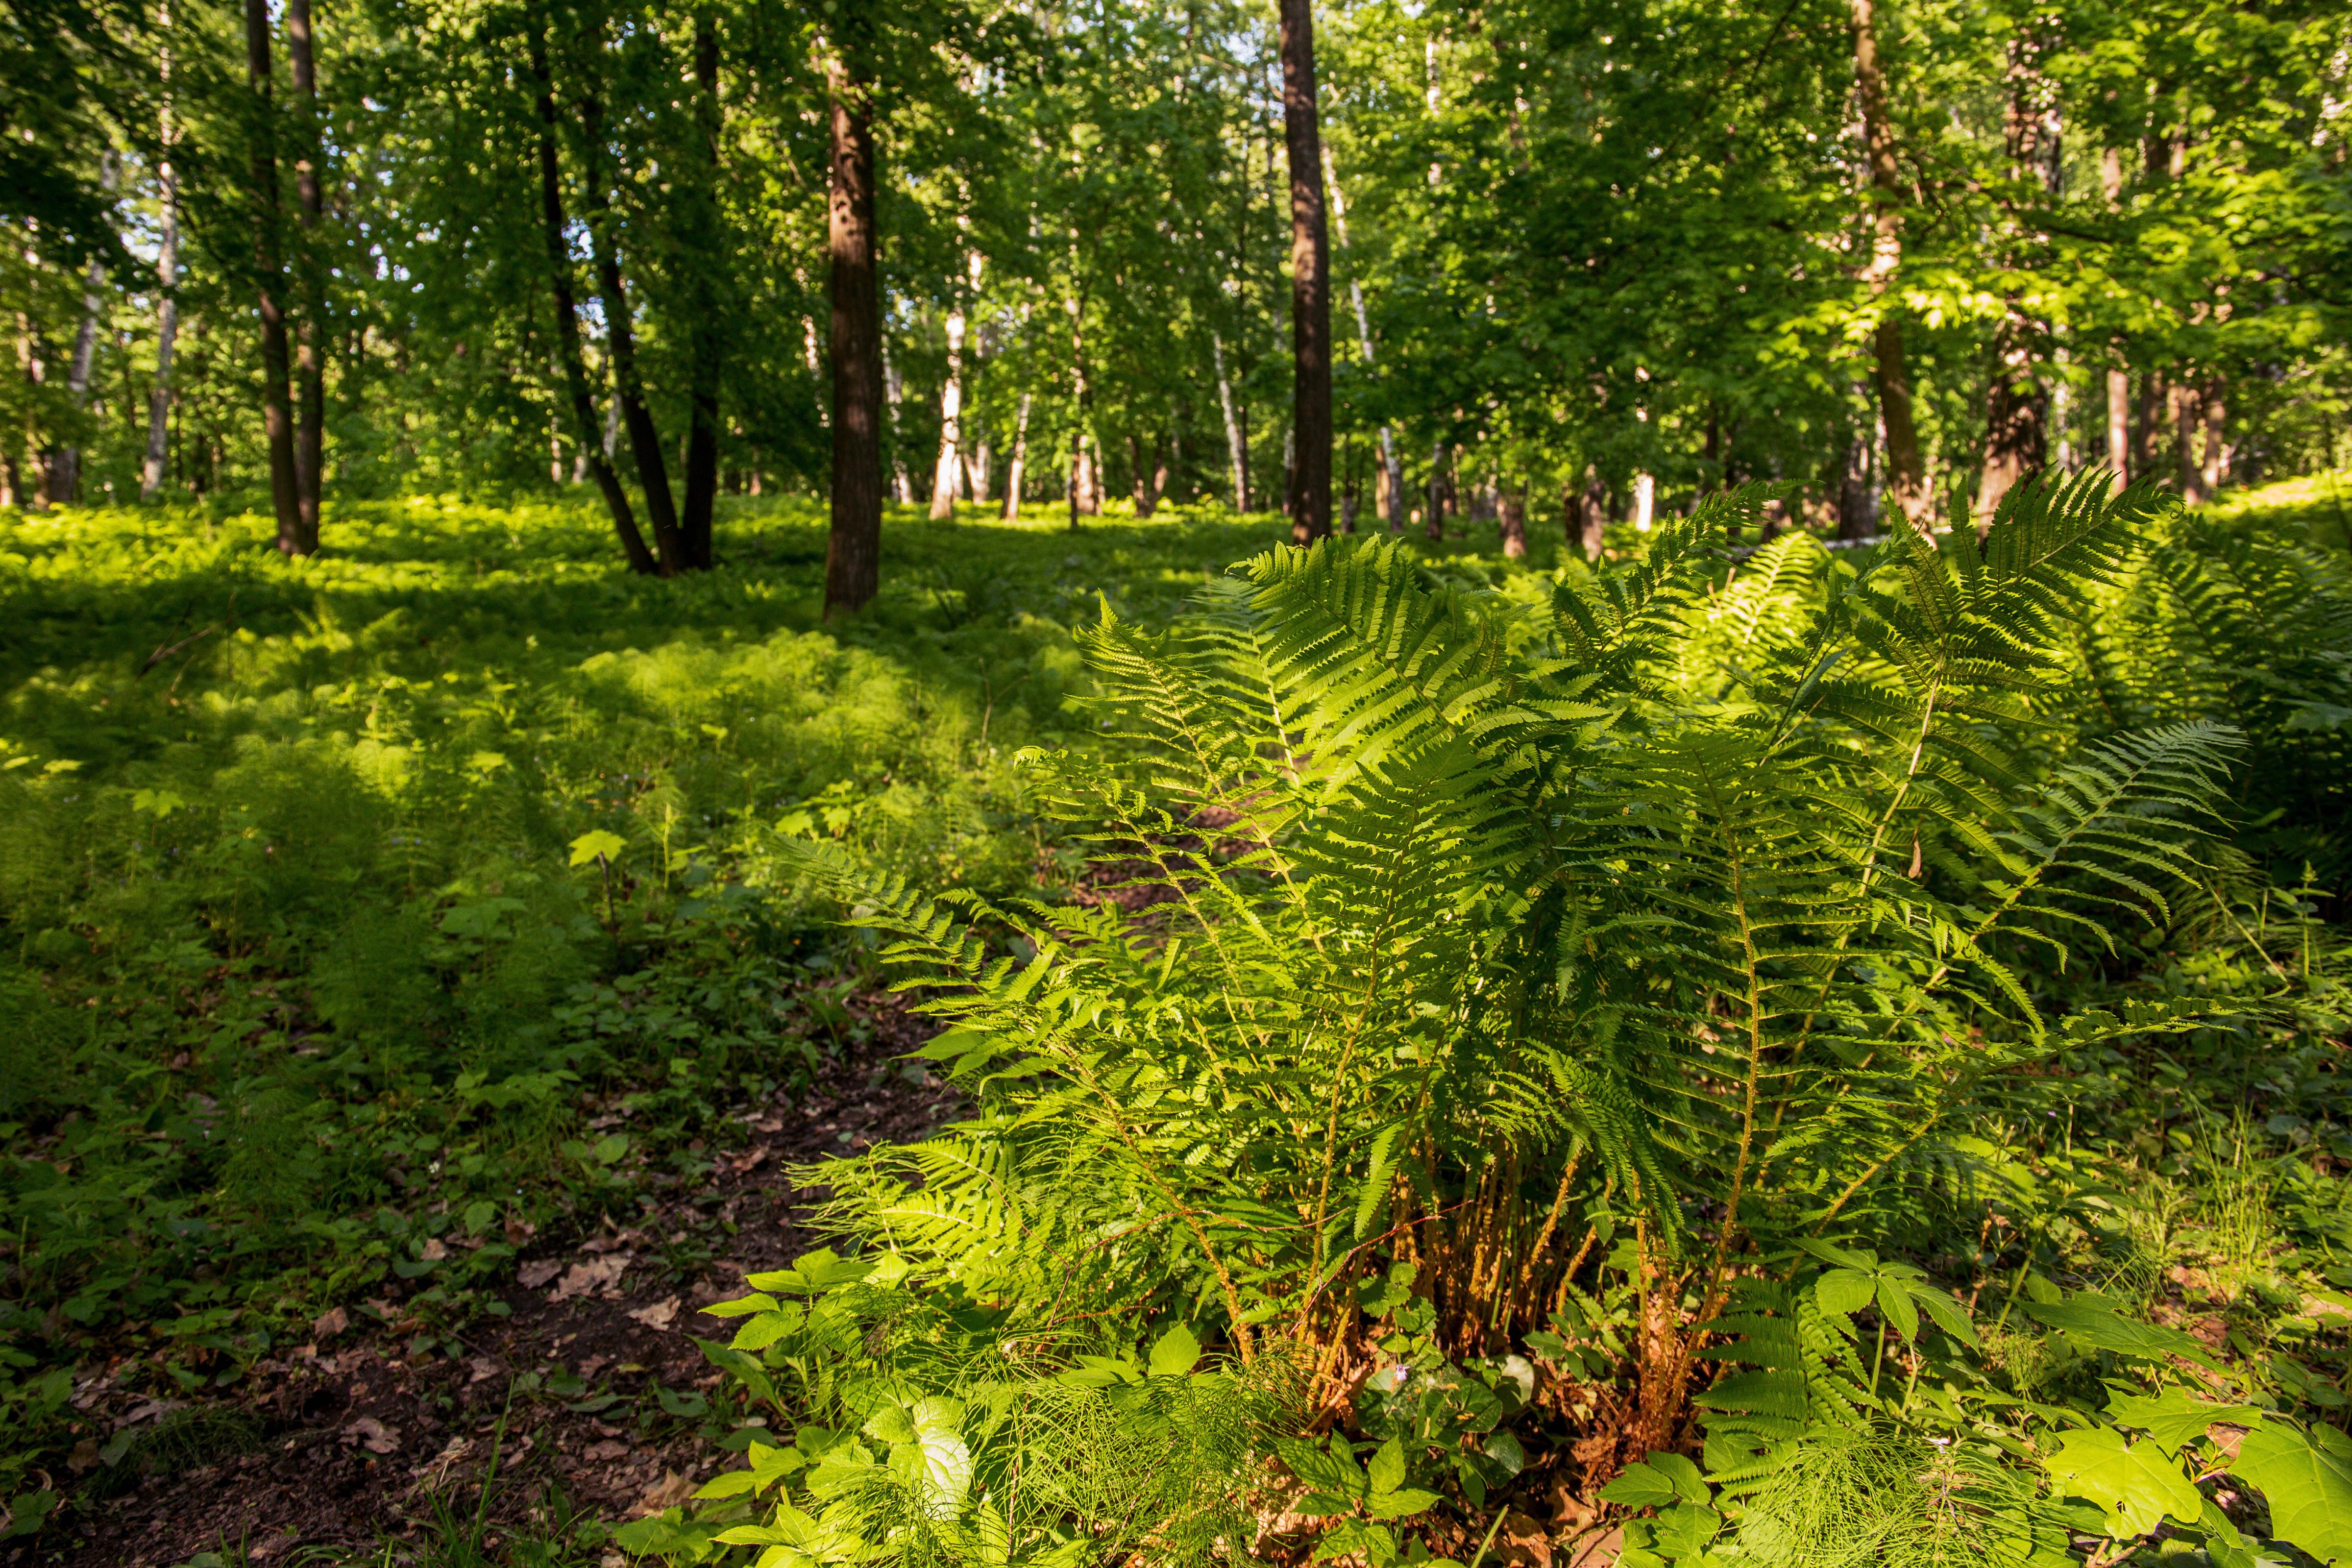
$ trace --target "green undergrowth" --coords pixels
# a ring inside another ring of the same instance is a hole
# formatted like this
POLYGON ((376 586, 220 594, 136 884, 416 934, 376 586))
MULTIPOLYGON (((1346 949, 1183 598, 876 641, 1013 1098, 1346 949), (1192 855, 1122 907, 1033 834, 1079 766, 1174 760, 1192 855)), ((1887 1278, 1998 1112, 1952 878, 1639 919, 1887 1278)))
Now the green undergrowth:
POLYGON ((630 1215, 701 1171, 734 1103, 794 1082, 865 1026, 844 1000, 871 964, 772 869, 779 841, 824 837, 928 881, 1003 893, 1066 884, 1078 866, 1031 809, 1016 752, 1083 736, 1067 700, 1084 680, 1068 626, 1108 603, 1161 618, 1271 529, 1218 515, 1022 524, 890 518, 881 597, 861 616, 822 626, 823 514, 803 501, 736 502, 721 521, 721 569, 673 583, 628 576, 593 505, 479 506, 421 498, 331 508, 323 556, 289 564, 250 512, 98 510, 0 514, 0 1501, 46 1447, 75 1438, 70 1381, 112 1364, 118 1384, 170 1398, 228 1387, 331 1305, 391 1298, 420 1345, 431 1345, 481 1306, 527 1225, 630 1215))

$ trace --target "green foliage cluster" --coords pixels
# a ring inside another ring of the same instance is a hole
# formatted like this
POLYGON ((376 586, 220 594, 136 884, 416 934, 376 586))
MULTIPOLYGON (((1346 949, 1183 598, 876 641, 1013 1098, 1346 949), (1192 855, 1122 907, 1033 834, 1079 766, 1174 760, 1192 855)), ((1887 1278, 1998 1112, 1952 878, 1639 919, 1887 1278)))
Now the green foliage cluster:
MULTIPOLYGON (((985 1306, 1000 1348, 1071 1323, 1201 1323, 1237 1374, 1289 1368, 1299 1397, 1249 1479, 1262 1529, 1318 1519, 1316 1554, 1384 1565, 1475 1542, 1535 1480, 1633 1510, 1628 1562, 2113 1563, 2162 1532, 2233 1564, 2273 1540, 2328 1559, 2352 1517, 2338 1434, 2352 1300, 2352 1214, 2334 1170, 2352 1154, 2352 1115, 2337 1079, 2347 944, 2314 915, 2328 887, 2263 862, 2283 820, 2324 838, 2331 826, 2305 804, 2251 820, 2234 804, 2252 755, 2273 759, 2257 791, 2323 775, 2333 737, 2311 702, 2232 703, 2215 606, 2238 560, 2287 561, 2307 574, 2305 658, 2328 668, 2345 563, 2254 512, 2205 519, 2096 475, 2021 487, 1992 524, 1843 557, 1798 534, 1755 546, 1765 490, 1713 499, 1605 573, 1571 565, 1488 590, 1385 540, 1259 555, 1165 629, 1106 612, 1082 639, 1103 691, 1091 704, 1126 749, 1034 749, 1037 796, 1124 884, 1078 903, 933 889, 820 843, 792 858, 836 889, 946 1030, 923 1052, 974 1090, 976 1114, 931 1141, 825 1165, 832 1226, 908 1293, 985 1306), (2128 627, 2150 665, 2212 672, 2137 711, 2110 679, 2128 627), (2194 572, 2221 582, 2202 602, 2175 587, 2194 572)), ((914 1534, 868 1520, 828 1549, 921 1561, 914 1534)), ((730 1369, 763 1399, 783 1357, 730 1369)))
POLYGON ((864 1027, 843 1001, 868 963, 776 869, 780 844, 818 837, 928 880, 1007 894, 1078 869, 1033 813, 1013 751, 1084 726, 1063 704, 1085 679, 1066 626, 1108 593, 1142 615, 1161 615, 1243 548, 1247 531, 1213 519, 1089 531, 893 521, 894 590, 855 626, 816 631, 824 525, 802 502, 741 508, 731 519, 745 556, 727 575, 656 588, 615 576, 599 517, 579 506, 502 509, 425 499, 343 510, 334 554, 289 570, 249 514, 0 513, 0 1264, 1 1499, 49 1441, 70 1437, 73 1367, 102 1349, 133 1355, 123 1376, 164 1396, 228 1385, 328 1306, 390 1289, 423 1345, 438 1345, 511 1267, 511 1231, 568 1211, 622 1215, 704 1169, 736 1103, 793 1081, 864 1027))

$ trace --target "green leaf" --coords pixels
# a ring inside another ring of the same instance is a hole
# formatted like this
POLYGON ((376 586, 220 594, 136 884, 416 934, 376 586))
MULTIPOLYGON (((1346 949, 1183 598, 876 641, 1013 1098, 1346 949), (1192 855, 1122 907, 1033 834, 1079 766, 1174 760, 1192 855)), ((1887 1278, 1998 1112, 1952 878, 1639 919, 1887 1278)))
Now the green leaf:
POLYGON ((2110 1310, 2079 1302, 2048 1303, 2029 1300, 2019 1304, 2021 1310, 2031 1318, 2094 1346, 2139 1359, 2161 1362, 2167 1355, 2177 1355, 2217 1372, 2224 1370, 2202 1344, 2185 1333, 2126 1319, 2110 1310))
POLYGON ((2273 1534, 2325 1563, 2352 1558, 2352 1442, 2327 1427, 2308 1435, 2284 1420, 2265 1420, 2245 1437, 2229 1472, 2262 1493, 2271 1511, 2273 1534))
POLYGON ((625 840, 619 836, 607 830, 594 830, 576 837, 571 843, 570 866, 576 868, 593 862, 602 858, 608 862, 617 858, 625 847, 625 840))
POLYGON ((1148 1357, 1148 1371, 1150 1375, 1158 1377, 1181 1376, 1190 1373, 1201 1358, 1201 1348, 1196 1338, 1185 1324, 1179 1322, 1173 1325, 1153 1343, 1148 1357))
POLYGON ((1436 1506, 1441 1500, 1438 1494, 1416 1489, 1402 1489, 1398 1490, 1373 1493, 1365 1500, 1366 1511, 1377 1520, 1395 1520, 1423 1513, 1436 1506))
POLYGON ((723 1318, 747 1316, 778 1310, 778 1304, 773 1298, 764 1293, 755 1293, 750 1296, 712 1303, 699 1310, 705 1314, 723 1318))
POLYGON ((2205 1538, 2205 1549, 2215 1568, 2262 1568, 2266 1559, 2256 1551, 2256 1543, 2242 1535, 2218 1506, 2208 1500, 2197 1525, 2205 1538))
POLYGON ((2126 1446, 2122 1435, 2109 1427, 2064 1433, 2060 1451, 2041 1461, 2067 1493, 2095 1504, 2107 1521, 2110 1535, 2122 1540, 2152 1532, 2168 1515, 2183 1523, 2191 1523, 2200 1515, 2205 1500, 2182 1472, 2177 1461, 2153 1442, 2126 1446))
POLYGON ((2148 1396, 2123 1394, 2110 1396, 2106 1415, 2118 1426, 2145 1431, 2168 1454, 2177 1454, 2184 1446, 2205 1437, 2209 1426, 2217 1424, 2254 1426, 2264 1414, 2254 1406, 2219 1405, 2193 1399, 2174 1388, 2148 1396))
POLYGON ((1918 1312, 1914 1304, 1910 1283, 1895 1275, 1880 1275, 1875 1285, 1875 1300, 1882 1314, 1907 1343, 1916 1341, 1919 1324, 1918 1312))
POLYGON ((730 1342, 729 1348, 740 1351, 757 1351, 765 1349, 797 1331, 801 1325, 802 1315, 796 1309, 796 1304, 787 1303, 782 1308, 753 1317, 741 1327, 730 1342))
POLYGON ((1721 1516, 1712 1509, 1685 1501, 1659 1515, 1653 1524, 1654 1549, 1667 1558, 1691 1557, 1702 1553, 1721 1528, 1721 1516))
POLYGON ((1815 1302, 1823 1311, 1843 1316, 1851 1314, 1870 1303, 1878 1288, 1874 1275, 1858 1269, 1841 1268, 1825 1272, 1813 1285, 1815 1302))
POLYGON ((1965 1310, 1948 1296, 1931 1286, 1915 1283, 1910 1289, 1914 1303, 1948 1334, 1971 1346, 1978 1344, 1978 1336, 1965 1310))
POLYGON ((1379 1447, 1370 1463, 1368 1476, 1370 1490, 1375 1494, 1392 1492, 1403 1484, 1407 1474, 1407 1463, 1402 1442, 1392 1436, 1379 1447))
POLYGON ((1641 1462, 1630 1467, 1601 1489, 1598 1495, 1601 1500, 1630 1508, 1658 1507, 1675 1501, 1678 1494, 1672 1481, 1651 1465, 1641 1462))

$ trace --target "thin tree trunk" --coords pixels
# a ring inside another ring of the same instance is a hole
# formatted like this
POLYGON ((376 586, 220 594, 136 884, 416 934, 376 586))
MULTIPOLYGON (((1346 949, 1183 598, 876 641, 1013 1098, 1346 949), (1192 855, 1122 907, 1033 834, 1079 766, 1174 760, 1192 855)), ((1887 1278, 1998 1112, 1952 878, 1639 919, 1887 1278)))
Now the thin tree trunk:
POLYGON ((2204 505, 2210 498, 2204 489, 2195 449, 2195 437, 2203 417, 2203 399, 2194 385, 2181 381, 2168 388, 2175 451, 2175 464, 2184 504, 2193 507, 2204 505))
POLYGON ((636 360, 633 321, 621 267, 611 232, 610 205, 601 166, 604 139, 602 101, 592 93, 581 101, 586 154, 587 228, 599 282, 614 387, 614 398, 637 469, 648 512, 658 571, 665 576, 675 575, 685 564, 678 519, 658 430, 646 404, 636 360))
POLYGON ((318 121, 316 69, 310 0, 286 0, 285 23, 294 87, 300 100, 302 133, 296 172, 303 236, 298 267, 302 290, 302 314, 297 327, 296 374, 298 409, 294 459, 297 507, 305 538, 314 549, 320 538, 323 443, 323 363, 319 338, 325 312, 323 279, 316 250, 321 203, 318 162, 321 147, 318 121))
POLYGON ((168 450, 169 417, 172 403, 172 373, 177 327, 177 173, 170 158, 175 142, 168 0, 160 7, 159 30, 167 41, 161 47, 159 76, 163 89, 159 121, 161 156, 158 164, 161 233, 157 266, 158 289, 158 328, 155 377, 150 393, 148 432, 142 475, 141 500, 151 500, 162 486, 168 450))
POLYGON ((977 249, 969 252, 966 286, 951 304, 946 321, 948 347, 947 376, 941 391, 941 432, 929 516, 934 521, 952 518, 961 462, 963 359, 967 326, 966 300, 977 296, 984 260, 977 249))
POLYGON ((1312 31, 1312 0, 1280 0, 1280 40, 1292 232, 1291 253, 1294 374, 1294 461, 1287 491, 1293 543, 1305 544, 1330 535, 1332 432, 1329 269, 1312 31))
MULTIPOLYGON (((2049 392, 2040 367, 2047 348, 2049 323, 2029 317, 2013 299, 1994 335, 1992 373, 1988 391, 1986 443, 1976 510, 1979 533, 1989 525, 2003 497, 2017 482, 2047 465, 2051 409, 2049 392)), ((2030 36, 2017 36, 2009 44, 2008 90, 2004 131, 2011 179, 2036 177, 2053 195, 2058 142, 2052 88, 2039 66, 2039 42, 2030 36)), ((2012 255, 2012 266, 2025 259, 2012 255)))
MULTIPOLYGON (((94 258, 88 265, 85 285, 84 309, 68 368, 68 393, 72 407, 78 416, 86 409, 94 363, 97 328, 104 276, 103 265, 94 258)), ((81 451, 78 445, 64 445, 58 450, 48 469, 49 500, 56 504, 70 504, 78 501, 81 451)), ((112 182, 110 165, 109 184, 112 182)))
POLYGON ((992 450, 990 443, 984 437, 976 441, 971 456, 966 460, 965 468, 971 500, 982 506, 988 505, 992 498, 992 450))
POLYGON ((1227 443, 1234 509, 1237 514, 1248 510, 1246 446, 1238 417, 1221 336, 1213 331, 1213 348, 1218 389, 1227 443))
POLYGON ((684 464, 684 489, 678 522, 680 563, 689 570, 708 570, 713 564, 715 501, 719 486, 719 403, 726 336, 721 309, 709 282, 725 266, 716 196, 719 179, 719 46, 714 16, 706 8, 695 17, 694 66, 698 136, 695 151, 702 164, 687 204, 693 226, 709 250, 689 270, 696 279, 699 303, 689 329, 688 425, 684 464))
POLYGON ((2203 394, 2204 440, 2200 469, 2203 487, 2210 500, 2229 479, 2229 454, 2226 443, 2227 412, 2224 384, 2217 374, 2207 382, 2203 394))
POLYGON ((304 533, 299 510, 289 392, 289 347, 282 305, 285 285, 279 232, 280 216, 276 148, 270 21, 266 0, 245 0, 248 87, 253 96, 250 159, 254 190, 258 310, 262 352, 264 421, 278 550, 289 555, 310 553, 316 543, 304 533))
POLYGON ((1585 487, 1573 504, 1576 508, 1574 542, 1578 543, 1588 562, 1598 563, 1602 552, 1609 505, 1607 487, 1595 467, 1588 465, 1585 487))
POLYGON ((579 448, 577 460, 593 475, 611 515, 626 560, 632 571, 651 575, 658 571, 658 563, 646 544, 624 488, 610 458, 614 438, 609 429, 600 447, 594 404, 582 347, 562 195, 555 102, 543 32, 534 26, 528 43, 530 62, 538 82, 539 154, 542 233, 554 308, 560 363, 579 448))
POLYGON ((1026 440, 1033 395, 1024 391, 1018 402, 1013 446, 1006 477, 1006 484, 1002 518, 1007 522, 1018 521, 1025 473, 1026 440))
POLYGON ((1427 486, 1427 511, 1424 531, 1425 539, 1441 542, 1444 535, 1444 469, 1447 453, 1445 442, 1441 438, 1433 443, 1431 462, 1431 470, 1427 486))
MULTIPOLYGON (((1874 224, 1873 255, 1863 275, 1874 298, 1883 301, 1901 258, 1902 188, 1894 127, 1890 118, 1875 36, 1874 0, 1851 0, 1856 84, 1864 122, 1874 224)), ((1926 485, 1906 363, 1901 321, 1892 302, 1885 302, 1873 338, 1873 380, 1886 433, 1886 489, 1911 525, 1924 531, 1932 526, 1931 500, 1926 485)))
POLYGON ((2114 470, 2119 485, 2128 481, 2131 468, 2129 447, 2130 409, 2129 376, 2126 370, 2111 369, 2105 373, 2107 466, 2114 470))
POLYGON ((916 500, 910 478, 905 467, 899 413, 903 386, 901 376, 890 358, 886 340, 881 351, 889 450, 895 499, 900 505, 912 505, 916 500))
POLYGON ((829 60, 830 132, 828 199, 831 308, 829 345, 833 369, 831 531, 828 544, 825 615, 859 609, 877 592, 879 539, 883 493, 881 432, 883 384, 876 212, 876 178, 869 88, 837 50, 829 60))
MULTIPOLYGON (((1379 462, 1376 494, 1379 515, 1391 532, 1402 527, 1402 495, 1401 467, 1391 425, 1384 423, 1378 427, 1379 462)), ((1331 205, 1331 216, 1341 252, 1351 249, 1343 193, 1327 148, 1324 153, 1326 180, 1331 205)), ((1349 286, 1351 303, 1359 332, 1360 353, 1367 367, 1375 363, 1374 345, 1369 332, 1368 315, 1360 278, 1351 276, 1349 286)))

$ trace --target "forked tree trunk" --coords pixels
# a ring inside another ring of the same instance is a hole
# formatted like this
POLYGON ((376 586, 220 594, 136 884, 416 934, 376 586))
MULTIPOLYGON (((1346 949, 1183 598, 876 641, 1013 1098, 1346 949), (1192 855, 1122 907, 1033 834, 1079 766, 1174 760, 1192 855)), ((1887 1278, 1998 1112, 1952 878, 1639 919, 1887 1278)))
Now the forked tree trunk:
POLYGON ((1332 433, 1328 256, 1321 164, 1312 26, 1312 0, 1280 0, 1280 47, 1289 178, 1294 368, 1294 453, 1288 492, 1292 542, 1303 545, 1330 534, 1332 433))
POLYGON ((553 301, 559 359, 578 449, 576 461, 593 477, 614 522, 626 561, 633 572, 652 575, 659 564, 644 540, 625 489, 609 457, 614 441, 609 429, 600 445, 594 403, 583 353, 562 201, 553 85, 542 31, 535 26, 528 39, 529 59, 539 87, 537 106, 540 121, 539 156, 542 237, 553 301))
POLYGON ((1895 141, 1877 47, 1874 0, 1850 0, 1857 94, 1863 117, 1874 227, 1872 258, 1863 275, 1874 299, 1882 300, 1881 317, 1874 331, 1872 377, 1886 435, 1886 491, 1913 526, 1924 530, 1932 525, 1930 499, 1925 481, 1905 356, 1901 321, 1893 304, 1883 300, 1901 259, 1902 182, 1895 141))
POLYGON ((646 403, 636 358, 633 320, 619 258, 611 232, 610 206, 602 168, 604 141, 602 101, 593 94, 583 100, 582 109, 586 153, 587 226, 599 281, 616 404, 645 496, 659 573, 666 576, 676 574, 684 565, 677 515, 657 427, 646 403))
POLYGON ((278 551, 289 555, 310 554, 316 544, 302 530, 294 468, 294 438, 289 396, 289 346, 282 302, 285 293, 276 146, 270 24, 267 0, 245 0, 247 74, 253 119, 249 153, 255 207, 257 300, 262 355, 264 422, 278 551))
POLYGON ((833 374, 831 527, 828 546, 824 615, 861 608, 877 593, 883 486, 881 436, 883 404, 875 171, 869 84, 852 72, 849 62, 837 50, 829 58, 830 134, 828 236, 831 284, 830 350, 833 374))
MULTIPOLYGON (((720 259, 715 253, 700 268, 689 269, 698 279, 698 308, 689 328, 688 427, 685 456, 684 494, 678 521, 680 564, 687 569, 707 570, 713 564, 715 501, 719 486, 719 402, 726 335, 718 302, 708 285, 709 269, 720 259)), ((708 9, 697 15, 694 37, 694 71, 698 136, 695 151, 700 162, 689 204, 696 224, 717 247, 719 227, 717 200, 719 169, 719 45, 713 15, 708 9)))
POLYGON ((319 132, 317 80, 310 0, 286 0, 285 23, 294 87, 300 100, 302 137, 296 170, 302 233, 299 269, 302 296, 302 314, 297 327, 296 368, 297 416, 294 458, 297 507, 305 536, 314 548, 320 537, 323 450, 323 362, 320 339, 325 310, 323 278, 317 251, 321 200, 319 163, 322 143, 319 132))

